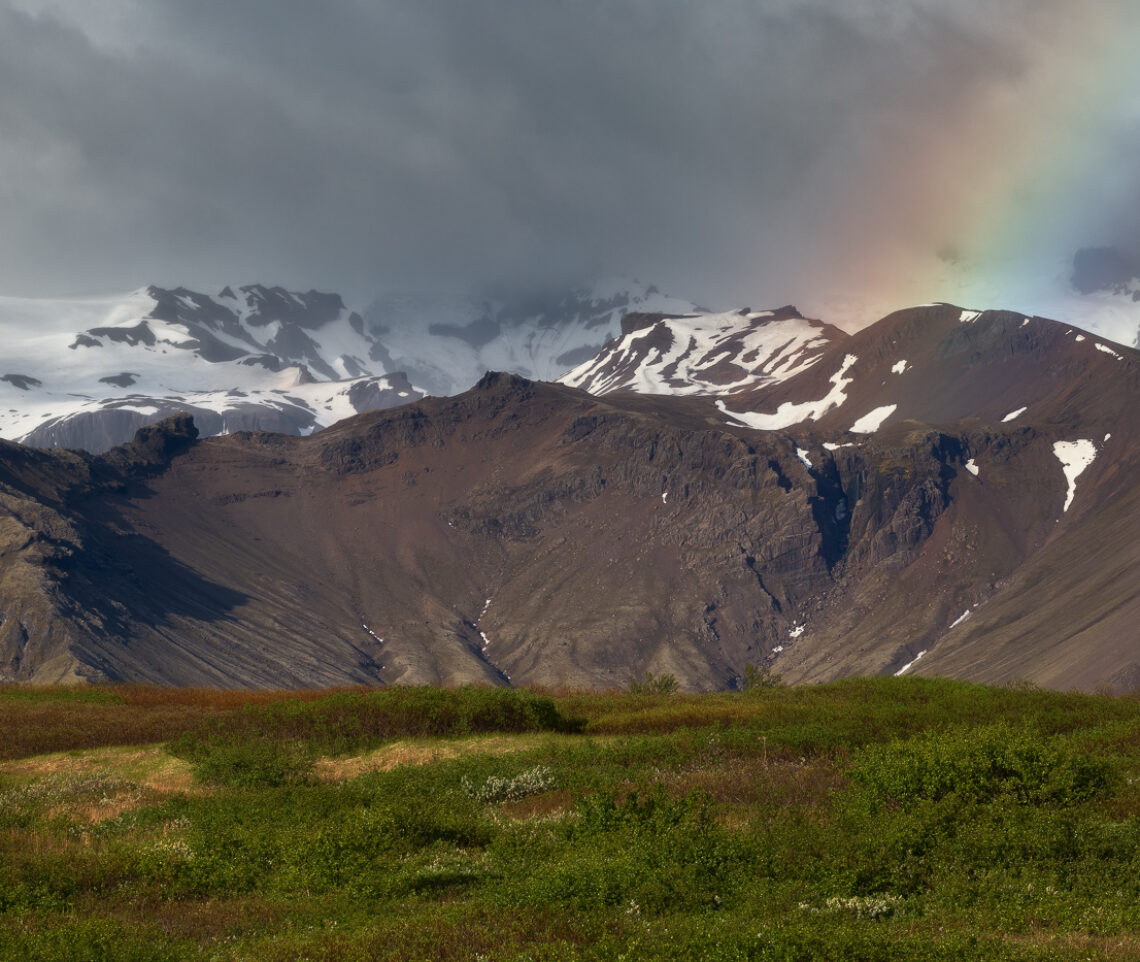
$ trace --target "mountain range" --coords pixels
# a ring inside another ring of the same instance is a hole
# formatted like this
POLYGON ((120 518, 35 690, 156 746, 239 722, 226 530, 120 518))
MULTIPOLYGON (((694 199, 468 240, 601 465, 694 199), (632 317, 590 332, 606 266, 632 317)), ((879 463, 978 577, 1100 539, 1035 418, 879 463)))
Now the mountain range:
MULTIPOLYGON (((242 686, 474 682, 608 687, 649 672, 674 675, 685 688, 734 688, 750 664, 803 683, 857 674, 928 673, 995 682, 1023 680, 1056 687, 1131 689, 1140 684, 1137 475, 1140 352, 1068 325, 1015 313, 933 305, 899 311, 854 334, 786 309, 709 314, 670 306, 631 311, 592 357, 554 355, 580 363, 555 383, 504 373, 486 374, 468 391, 360 413, 305 435, 239 431, 204 439, 193 416, 176 414, 101 455, 0 444, 0 599, 0 679, 22 681, 129 679, 175 684, 242 686)), ((388 349, 396 323, 356 322, 338 304, 337 321, 388 349)), ((392 375, 352 370, 342 358, 371 359, 371 349, 317 354, 333 371, 370 379, 392 375)), ((428 333, 484 349, 487 330, 450 324, 428 333)), ((256 349, 317 368, 313 354, 281 349, 283 324, 256 349)), ((318 327, 299 327, 324 348, 318 327)))
POLYGON ((0 436, 38 447, 69 447, 98 453, 130 440, 137 429, 176 412, 189 412, 203 437, 251 429, 303 435, 360 412, 391 407, 432 394, 448 396, 471 387, 487 369, 506 369, 534 378, 553 379, 597 351, 617 329, 622 315, 631 310, 694 310, 693 304, 670 298, 635 281, 610 280, 542 296, 484 297, 387 297, 362 314, 346 307, 340 295, 261 286, 225 287, 217 295, 151 286, 121 297, 57 300, 0 298, 0 436))

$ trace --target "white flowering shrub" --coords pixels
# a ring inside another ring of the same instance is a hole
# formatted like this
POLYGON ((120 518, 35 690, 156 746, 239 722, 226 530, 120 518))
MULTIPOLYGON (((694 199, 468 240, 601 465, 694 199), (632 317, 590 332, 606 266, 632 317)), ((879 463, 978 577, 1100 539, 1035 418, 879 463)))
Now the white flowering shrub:
POLYGON ((803 911, 815 914, 834 914, 842 912, 849 912, 860 918, 876 919, 890 917, 900 913, 903 905, 903 898, 894 895, 885 894, 874 896, 829 897, 821 907, 806 903, 800 903, 799 908, 803 911))
POLYGON ((547 791, 554 787, 555 781, 552 770, 548 766, 538 765, 511 778, 490 776, 479 786, 465 775, 461 781, 461 787, 468 796, 480 802, 489 803, 518 800, 547 791))
POLYGON ((117 796, 138 791, 138 786, 134 783, 105 772, 89 773, 53 773, 26 785, 0 792, 0 812, 13 812, 29 806, 61 804, 79 801, 91 801, 102 804, 109 804, 117 796))

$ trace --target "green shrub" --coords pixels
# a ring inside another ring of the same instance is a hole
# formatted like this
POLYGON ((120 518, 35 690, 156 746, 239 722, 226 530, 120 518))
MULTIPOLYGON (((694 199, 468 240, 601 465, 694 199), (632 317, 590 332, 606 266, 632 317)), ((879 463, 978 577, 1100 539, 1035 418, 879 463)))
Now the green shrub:
POLYGON ((743 674, 740 680, 740 690, 744 692, 760 693, 785 686, 781 676, 766 668, 759 668, 751 663, 746 663, 743 674))
POLYGON ((489 732, 513 733, 572 730, 579 725, 562 717, 551 699, 523 690, 477 687, 449 690, 425 687, 396 687, 369 693, 337 693, 315 701, 284 700, 262 705, 247 706, 229 717, 211 719, 204 726, 171 744, 171 749, 182 757, 193 756, 198 744, 217 739, 250 738, 300 741, 316 751, 332 753, 364 749, 398 737, 461 735, 489 732))
POLYGON ((539 835, 524 827, 516 829, 516 839, 500 838, 492 849, 503 867, 501 884, 492 897, 501 902, 581 911, 618 906, 627 915, 653 914, 684 909, 715 910, 738 885, 741 873, 749 873, 749 859, 740 841, 718 826, 711 813, 709 797, 699 793, 676 799, 659 787, 622 796, 606 790, 579 799, 576 816, 539 835))
POLYGON ((477 849, 489 840, 486 828, 462 805, 440 805, 410 798, 407 802, 353 810, 340 818, 327 820, 311 837, 306 835, 286 856, 301 877, 317 887, 342 887, 356 894, 372 897, 394 894, 417 887, 416 880, 422 875, 436 882, 470 880, 469 863, 464 867, 464 849, 477 849))
POLYGON ((675 676, 671 672, 660 675, 655 675, 647 670, 641 680, 633 676, 628 676, 628 691, 632 694, 672 694, 678 691, 679 684, 675 676))
POLYGON ((585 836, 627 829, 646 830, 664 840, 666 833, 683 824, 704 828, 711 826, 709 799, 701 793, 694 793, 679 799, 669 796, 661 786, 655 786, 652 790, 631 792, 623 798, 613 791, 603 791, 580 798, 577 803, 578 822, 572 827, 575 836, 585 836))
POLYGON ((477 687, 449 690, 427 687, 396 687, 371 693, 339 693, 314 701, 286 700, 246 707, 229 716, 209 719, 204 725, 167 743, 171 753, 193 763, 199 781, 234 786, 275 786, 306 779, 314 759, 321 755, 365 750, 397 737, 464 735, 495 732, 513 733, 577 730, 582 724, 562 717, 551 699, 523 690, 477 687))
POLYGON ((0 930, 0 958, 35 960, 39 962, 151 962, 174 962, 188 957, 191 950, 158 930, 133 927, 109 920, 90 918, 64 918, 55 924, 30 924, 18 930, 0 930))
POLYGON ((1105 793, 1116 781, 1114 769, 1107 761, 1085 755, 1064 739, 1004 724, 924 734, 911 739, 866 747, 854 756, 849 773, 853 783, 867 796, 878 801, 904 804, 919 799, 935 801, 952 794, 970 801, 982 802, 1001 799, 1030 804, 1079 802, 1105 793))
POLYGON ((185 757, 194 762, 196 779, 201 782, 238 788, 274 787, 309 779, 313 764, 313 757, 297 744, 260 739, 248 739, 220 737, 191 745, 185 757))

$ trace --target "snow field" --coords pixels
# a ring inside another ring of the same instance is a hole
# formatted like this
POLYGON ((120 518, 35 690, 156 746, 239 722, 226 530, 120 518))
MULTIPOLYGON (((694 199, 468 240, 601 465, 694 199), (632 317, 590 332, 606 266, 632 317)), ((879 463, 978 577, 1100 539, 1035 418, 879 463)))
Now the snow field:
POLYGON ((1097 452, 1094 442, 1086 439, 1068 442, 1064 441, 1056 442, 1053 447, 1054 454, 1060 462, 1068 487, 1066 499, 1063 508, 1063 513, 1068 511, 1075 495, 1077 479, 1095 459, 1097 452))
POLYGON ((877 431, 889 416, 890 417, 898 407, 897 403, 876 408, 857 420, 849 430, 853 433, 873 433, 877 431))
POLYGON ((847 354, 839 370, 829 378, 833 388, 820 400, 800 403, 786 402, 780 405, 774 414, 751 412, 738 413, 728 410, 723 400, 717 400, 716 405, 720 411, 745 426, 760 430, 780 430, 807 420, 816 420, 835 407, 841 406, 847 399, 845 388, 854 381, 852 377, 846 377, 847 372, 858 359, 855 355, 847 354))

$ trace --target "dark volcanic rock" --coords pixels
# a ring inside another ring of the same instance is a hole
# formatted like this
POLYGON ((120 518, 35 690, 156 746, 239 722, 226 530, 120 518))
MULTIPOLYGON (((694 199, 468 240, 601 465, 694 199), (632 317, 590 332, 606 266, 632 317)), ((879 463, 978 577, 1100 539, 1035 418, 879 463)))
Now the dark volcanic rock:
POLYGON ((125 457, 151 467, 166 464, 171 457, 189 448, 200 437, 191 415, 184 413, 173 415, 156 424, 150 425, 139 429, 131 443, 116 450, 125 457))
POLYGON ((316 329, 337 318, 345 308, 342 298, 338 294, 318 292, 314 290, 303 293, 290 292, 280 287, 264 287, 260 285, 251 285, 240 288, 251 309, 249 324, 259 326, 280 320, 286 328, 294 326, 304 329, 316 329))
POLYGON ((621 335, 624 336, 639 330, 650 329, 656 326, 660 321, 674 319, 682 319, 688 315, 681 315, 658 313, 648 313, 633 312, 623 315, 621 322, 621 335))
POLYGON ((125 388, 135 385, 139 375, 129 372, 124 372, 119 374, 107 376, 99 379, 101 383, 106 383, 125 388))
POLYGON ((396 372, 384 379, 370 379, 357 382, 348 389, 348 397, 355 410, 360 413, 394 407, 408 402, 419 394, 402 372, 396 372))
POLYGON ((42 381, 36 378, 25 375, 8 373, 2 376, 0 380, 10 383, 19 389, 27 391, 32 388, 42 387, 42 381))
MULTIPOLYGON (((90 329, 87 333, 90 338, 104 339, 117 343, 122 343, 133 346, 141 344, 152 346, 156 343, 155 335, 145 320, 131 327, 107 327, 90 329)), ((77 338, 76 345, 81 342, 77 338)))

